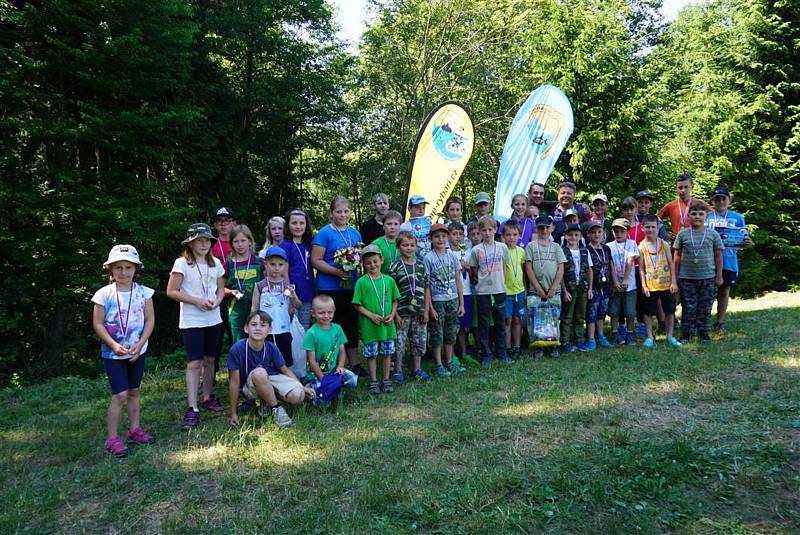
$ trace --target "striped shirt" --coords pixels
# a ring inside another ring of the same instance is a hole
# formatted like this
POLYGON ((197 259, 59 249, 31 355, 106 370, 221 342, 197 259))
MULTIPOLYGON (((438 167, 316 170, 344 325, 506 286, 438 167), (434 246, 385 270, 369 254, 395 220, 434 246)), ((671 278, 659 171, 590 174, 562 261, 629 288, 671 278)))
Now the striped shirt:
POLYGON ((673 250, 679 250, 681 254, 681 259, 678 277, 682 279, 692 279, 696 280, 714 278, 716 274, 715 252, 724 248, 719 234, 712 229, 694 230, 687 228, 680 231, 673 245, 673 250))

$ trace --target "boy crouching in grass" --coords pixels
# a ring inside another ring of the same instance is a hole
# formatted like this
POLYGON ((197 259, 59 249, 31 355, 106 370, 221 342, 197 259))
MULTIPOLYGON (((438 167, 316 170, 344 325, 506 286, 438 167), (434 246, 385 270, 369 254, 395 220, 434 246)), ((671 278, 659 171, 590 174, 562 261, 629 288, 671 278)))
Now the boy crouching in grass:
MULTIPOLYGON (((341 326, 332 322, 335 312, 335 305, 333 300, 330 296, 323 294, 315 297, 312 302, 312 309, 311 314, 315 318, 315 322, 306 333, 302 343, 307 355, 308 370, 307 378, 309 386, 315 389, 320 385, 325 375, 335 374, 341 377, 343 385, 354 389, 357 385, 358 376, 344 367, 346 356, 345 345, 347 338, 341 326)), ((315 404, 318 398, 314 398, 315 404)))
POLYGON ((270 409, 274 421, 278 427, 288 427, 294 423, 283 407, 278 404, 278 398, 292 405, 300 405, 306 397, 313 397, 313 389, 304 388, 286 364, 281 352, 275 344, 265 340, 271 331, 271 317, 264 311, 254 311, 248 317, 244 329, 248 337, 237 342, 230 349, 227 364, 229 372, 229 398, 231 409, 230 425, 234 426, 238 425, 237 403, 240 392, 248 400, 260 399, 262 404, 259 412, 262 416, 270 409))

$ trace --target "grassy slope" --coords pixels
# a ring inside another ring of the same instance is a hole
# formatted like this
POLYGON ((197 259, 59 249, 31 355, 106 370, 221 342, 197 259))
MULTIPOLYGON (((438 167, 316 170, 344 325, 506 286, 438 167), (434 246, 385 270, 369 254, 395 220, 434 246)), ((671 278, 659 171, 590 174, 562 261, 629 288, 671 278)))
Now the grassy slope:
POLYGON ((298 411, 294 428, 282 431, 249 417, 241 430, 228 431, 226 415, 205 416, 201 428, 188 434, 176 428, 184 406, 181 370, 148 370, 144 387, 144 423, 160 439, 156 445, 141 447, 125 460, 115 460, 102 452, 104 416, 108 398, 106 381, 63 378, 36 387, 0 392, 0 462, 2 478, 0 532, 256 532, 351 533, 367 531, 445 533, 571 532, 594 533, 664 532, 699 533, 796 532, 800 515, 800 340, 800 299, 797 294, 775 294, 756 302, 735 303, 728 337, 705 347, 693 346, 680 351, 623 349, 571 355, 558 361, 525 361, 430 384, 401 387, 394 395, 371 400, 362 389, 349 395, 337 412, 298 411))

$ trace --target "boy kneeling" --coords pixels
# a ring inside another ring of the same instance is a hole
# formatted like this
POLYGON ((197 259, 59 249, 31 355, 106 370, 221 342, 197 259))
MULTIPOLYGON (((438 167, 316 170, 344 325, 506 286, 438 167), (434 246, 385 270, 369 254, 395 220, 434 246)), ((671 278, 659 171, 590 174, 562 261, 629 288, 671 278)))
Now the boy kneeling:
POLYGON ((261 399, 262 407, 259 413, 263 415, 267 408, 271 410, 273 419, 278 427, 288 427, 294 423, 282 406, 278 405, 278 398, 292 405, 300 405, 306 397, 314 396, 311 388, 304 388, 286 364, 280 351, 275 344, 265 340, 271 331, 271 317, 264 311, 254 311, 248 316, 244 330, 248 337, 237 342, 230 349, 227 364, 229 372, 229 397, 231 409, 230 425, 238 425, 237 402, 240 391, 246 399, 252 400, 261 399), (245 381, 242 387, 242 377, 245 381))

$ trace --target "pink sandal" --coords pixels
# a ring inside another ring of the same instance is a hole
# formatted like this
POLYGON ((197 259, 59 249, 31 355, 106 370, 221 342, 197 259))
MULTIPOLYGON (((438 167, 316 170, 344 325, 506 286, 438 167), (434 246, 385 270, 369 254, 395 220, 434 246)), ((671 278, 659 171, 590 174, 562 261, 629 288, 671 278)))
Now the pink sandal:
POLYGON ((147 433, 140 427, 132 430, 128 433, 127 439, 129 444, 141 445, 146 444, 150 444, 155 442, 155 438, 147 433))
POLYGON ((119 436, 115 436, 106 440, 105 445, 105 449, 112 455, 116 458, 122 458, 128 455, 129 451, 119 436))

